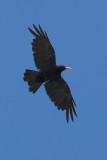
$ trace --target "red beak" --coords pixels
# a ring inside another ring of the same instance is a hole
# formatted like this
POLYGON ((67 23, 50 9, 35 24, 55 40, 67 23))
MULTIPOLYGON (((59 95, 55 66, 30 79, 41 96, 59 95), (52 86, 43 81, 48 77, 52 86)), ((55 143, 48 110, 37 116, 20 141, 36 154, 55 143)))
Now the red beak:
POLYGON ((64 68, 67 69, 71 69, 73 68, 67 67, 64 68))

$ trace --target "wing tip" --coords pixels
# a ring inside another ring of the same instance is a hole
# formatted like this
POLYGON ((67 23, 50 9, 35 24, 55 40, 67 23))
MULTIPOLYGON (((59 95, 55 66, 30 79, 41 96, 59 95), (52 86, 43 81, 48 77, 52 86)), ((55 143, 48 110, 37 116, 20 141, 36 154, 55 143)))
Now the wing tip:
POLYGON ((66 118, 68 124, 69 121, 69 109, 67 107, 66 112, 66 118))
POLYGON ((31 30, 28 26, 28 30, 30 31, 31 30))
POLYGON ((37 39, 38 36, 33 30, 28 27, 28 29, 37 39))
POLYGON ((35 26, 35 24, 32 25, 35 26))

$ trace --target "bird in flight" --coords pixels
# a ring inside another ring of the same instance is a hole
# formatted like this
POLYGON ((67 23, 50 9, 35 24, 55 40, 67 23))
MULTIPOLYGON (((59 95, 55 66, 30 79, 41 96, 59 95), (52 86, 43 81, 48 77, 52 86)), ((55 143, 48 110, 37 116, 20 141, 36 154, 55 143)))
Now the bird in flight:
POLYGON ((38 71, 37 71, 26 69, 26 71, 24 74, 24 81, 27 81, 29 86, 29 91, 35 93, 44 82, 44 84, 45 88, 48 96, 49 96, 51 100, 58 109, 64 111, 62 110, 66 110, 66 117, 67 123, 69 120, 69 111, 70 113, 71 119, 73 122, 73 113, 77 118, 77 115, 75 109, 76 104, 73 98, 69 88, 67 84, 61 76, 61 72, 67 69, 73 69, 62 65, 56 65, 56 61, 55 52, 50 42, 46 32, 43 32, 43 31, 40 25, 39 26, 39 30, 33 23, 33 26, 36 32, 35 32, 29 28, 28 28, 31 33, 33 34, 35 38, 33 39, 32 46, 34 61, 38 71))

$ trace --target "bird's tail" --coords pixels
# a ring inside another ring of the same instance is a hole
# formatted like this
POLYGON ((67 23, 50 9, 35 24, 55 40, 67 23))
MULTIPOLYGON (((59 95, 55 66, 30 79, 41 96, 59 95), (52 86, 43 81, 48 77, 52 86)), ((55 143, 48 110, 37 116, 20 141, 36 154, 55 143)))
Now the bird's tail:
POLYGON ((29 86, 29 91, 35 93, 39 88, 42 84, 43 83, 39 81, 38 78, 38 71, 34 71, 32 70, 26 69, 26 72, 24 74, 24 79, 23 77, 24 81, 27 81, 29 86))

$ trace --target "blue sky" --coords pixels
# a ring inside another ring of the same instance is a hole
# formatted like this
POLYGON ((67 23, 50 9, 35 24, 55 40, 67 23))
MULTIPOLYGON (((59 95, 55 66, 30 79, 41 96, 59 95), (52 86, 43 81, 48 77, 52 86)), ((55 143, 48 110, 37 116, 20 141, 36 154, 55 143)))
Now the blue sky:
POLYGON ((35 0, 25 1, 21 0, 17 1, 9 0, 11 1, 1 1, 0 10, 0 18, 1 22, 0 29, 0 78, 0 147, 0 160, 18 160, 29 159, 33 160, 37 159, 40 160, 44 159, 49 160, 63 160, 67 159, 78 160, 96 160, 107 159, 107 0, 67 0, 69 1, 61 0, 35 0), (61 74, 69 86, 77 105, 76 112, 77 110, 78 117, 74 119, 73 123, 70 121, 67 125, 65 111, 59 111, 50 100, 45 91, 44 86, 41 87, 34 95, 28 91, 28 85, 23 80, 23 74, 26 68, 36 70, 31 49, 31 44, 33 37, 28 30, 28 27, 33 28, 32 24, 36 25, 41 24, 42 27, 47 33, 56 53, 56 58, 57 64, 61 64, 72 67, 74 69, 65 71, 61 74))

